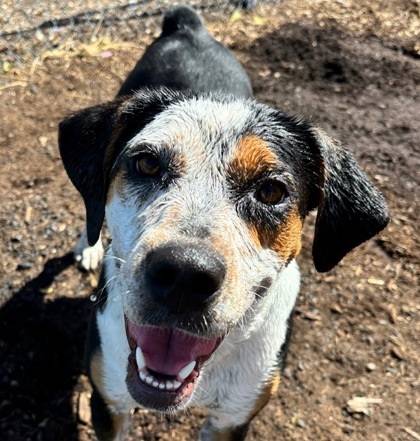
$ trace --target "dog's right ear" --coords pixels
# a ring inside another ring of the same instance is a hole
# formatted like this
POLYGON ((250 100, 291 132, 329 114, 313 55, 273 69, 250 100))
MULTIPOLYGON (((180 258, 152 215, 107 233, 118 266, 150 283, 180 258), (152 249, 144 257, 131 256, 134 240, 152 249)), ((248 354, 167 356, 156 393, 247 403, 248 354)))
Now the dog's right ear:
POLYGON ((86 209, 88 242, 92 246, 97 242, 105 216, 106 199, 110 181, 111 170, 124 143, 124 134, 129 136, 139 131, 160 112, 173 103, 194 96, 191 92, 178 92, 161 87, 156 89, 145 88, 138 91, 130 97, 121 97, 111 102, 79 111, 62 121, 59 126, 59 149, 66 170, 72 182, 83 197, 86 209))
POLYGON ((108 147, 116 126, 117 112, 120 102, 114 101, 105 104, 85 109, 75 113, 64 120, 60 123, 58 140, 60 153, 67 173, 73 183, 82 196, 86 207, 88 241, 91 246, 97 242, 103 224, 105 213, 106 196, 108 184, 106 180, 108 175, 104 172, 105 162, 109 157, 108 147))

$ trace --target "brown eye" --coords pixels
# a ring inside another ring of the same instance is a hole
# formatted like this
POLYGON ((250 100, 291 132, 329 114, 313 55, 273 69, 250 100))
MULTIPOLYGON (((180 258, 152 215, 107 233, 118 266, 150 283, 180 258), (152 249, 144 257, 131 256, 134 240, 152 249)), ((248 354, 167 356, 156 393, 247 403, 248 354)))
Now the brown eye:
POLYGON ((274 205, 278 204, 282 202, 286 196, 286 191, 283 185, 277 182, 273 181, 267 181, 260 186, 256 193, 256 197, 259 202, 270 205, 274 205))
POLYGON ((145 176, 150 177, 154 177, 158 175, 161 171, 161 167, 159 159, 155 156, 149 153, 144 153, 136 158, 136 168, 138 172, 145 176))

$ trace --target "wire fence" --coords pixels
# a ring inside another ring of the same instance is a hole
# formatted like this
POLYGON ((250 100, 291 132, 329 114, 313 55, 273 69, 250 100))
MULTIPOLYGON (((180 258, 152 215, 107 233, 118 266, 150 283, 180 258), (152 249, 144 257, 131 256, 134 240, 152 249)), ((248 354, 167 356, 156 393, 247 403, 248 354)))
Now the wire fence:
MULTIPOLYGON (((143 34, 153 34, 159 31, 162 13, 170 7, 174 6, 179 2, 167 0, 15 0, 0 0, 0 69, 6 64, 20 65, 37 59, 49 52, 68 46, 69 42, 75 45, 80 44, 89 44, 100 39, 108 38, 114 42, 132 40, 143 34)), ((226 18, 239 6, 251 6, 254 0, 183 0, 181 4, 188 4, 205 15, 206 20, 226 18)))

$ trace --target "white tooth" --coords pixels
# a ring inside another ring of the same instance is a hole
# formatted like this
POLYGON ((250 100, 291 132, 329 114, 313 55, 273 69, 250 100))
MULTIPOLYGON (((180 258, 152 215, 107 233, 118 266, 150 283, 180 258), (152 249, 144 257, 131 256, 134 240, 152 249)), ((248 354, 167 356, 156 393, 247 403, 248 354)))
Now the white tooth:
POLYGON ((152 384, 152 383, 154 380, 152 376, 151 375, 147 375, 146 378, 146 383, 151 384, 152 384))
POLYGON ((156 380, 154 380, 152 384, 156 389, 159 385, 159 382, 156 380))
POLYGON ((169 381, 167 381, 166 384, 166 388, 169 389, 173 389, 174 387, 174 386, 173 382, 169 381))
POLYGON ((178 377, 182 380, 184 380, 190 375, 194 368, 196 364, 196 361, 192 361, 191 363, 186 366, 179 372, 178 377))
POLYGON ((145 381, 147 376, 145 372, 141 370, 140 372, 139 370, 139 375, 141 380, 144 381, 145 381))
POLYGON ((165 389, 165 387, 166 387, 164 383, 159 383, 159 389, 165 389))
POLYGON ((181 385, 182 383, 176 380, 175 379, 173 383, 174 385, 174 389, 178 389, 181 385))
POLYGON ((140 370, 147 366, 146 365, 145 359, 143 355, 142 351, 140 347, 137 347, 136 350, 136 360, 139 371, 140 370))

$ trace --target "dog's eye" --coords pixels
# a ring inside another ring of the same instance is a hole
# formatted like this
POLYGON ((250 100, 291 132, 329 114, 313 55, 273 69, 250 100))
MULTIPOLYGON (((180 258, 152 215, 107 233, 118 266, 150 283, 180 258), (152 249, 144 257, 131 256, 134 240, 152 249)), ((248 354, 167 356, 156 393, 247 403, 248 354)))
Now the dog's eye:
POLYGON ((136 166, 136 170, 141 174, 148 177, 155 177, 160 173, 161 169, 161 165, 159 159, 155 155, 148 153, 143 153, 136 158, 135 162, 136 166))
POLYGON ((264 183, 260 186, 256 192, 256 199, 260 202, 269 205, 275 205, 280 203, 284 201, 285 197, 287 196, 287 192, 282 184, 273 180, 269 180, 264 183))

